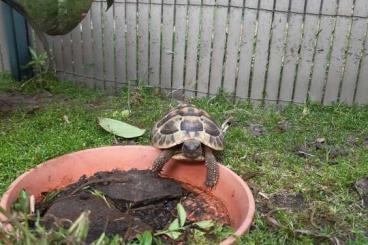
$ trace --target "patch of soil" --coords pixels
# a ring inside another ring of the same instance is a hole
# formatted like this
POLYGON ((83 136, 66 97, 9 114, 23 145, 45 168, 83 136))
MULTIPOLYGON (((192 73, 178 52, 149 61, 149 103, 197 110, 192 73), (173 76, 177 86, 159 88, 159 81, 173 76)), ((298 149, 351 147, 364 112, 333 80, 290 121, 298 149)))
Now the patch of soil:
POLYGON ((12 92, 0 92, 0 114, 5 114, 14 111, 14 110, 23 109, 28 113, 30 113, 37 109, 43 104, 50 102, 52 98, 52 94, 49 93, 45 91, 37 94, 38 95, 28 95, 20 92, 14 91, 12 92))
POLYGON ((273 204, 279 207, 284 208, 295 211, 299 211, 303 209, 305 206, 305 202, 303 197, 301 193, 279 193, 272 196, 271 201, 273 204))
POLYGON ((278 132, 282 133, 287 131, 289 129, 290 125, 289 121, 285 120, 282 120, 277 123, 277 128, 276 128, 278 132))
POLYGON ((86 243, 98 239, 103 232, 110 236, 117 234, 121 235, 126 240, 131 240, 146 230, 155 232, 166 228, 177 216, 176 205, 181 202, 187 213, 189 223, 204 220, 212 220, 222 224, 230 224, 227 210, 221 202, 211 195, 198 189, 177 182, 173 180, 157 177, 148 170, 132 170, 124 172, 120 171, 104 172, 99 172, 88 178, 82 176, 79 181, 64 188, 50 201, 45 200, 38 204, 37 208, 41 213, 45 227, 49 229, 59 224, 67 229, 72 222, 76 220, 83 211, 90 211, 90 227, 86 243))
POLYGON ((355 187, 357 190, 362 199, 362 206, 366 208, 368 208, 368 177, 366 177, 364 178, 360 179, 355 183, 355 187))
POLYGON ((258 124, 250 124, 249 126, 249 130, 251 134, 255 137, 263 136, 265 134, 265 130, 262 125, 258 124))

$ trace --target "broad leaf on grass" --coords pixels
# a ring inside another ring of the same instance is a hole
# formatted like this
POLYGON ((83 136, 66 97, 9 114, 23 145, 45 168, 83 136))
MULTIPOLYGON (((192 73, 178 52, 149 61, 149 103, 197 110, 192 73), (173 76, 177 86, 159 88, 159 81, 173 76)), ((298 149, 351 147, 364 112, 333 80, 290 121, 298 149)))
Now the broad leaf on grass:
POLYGON ((180 203, 177 204, 177 209, 179 220, 180 227, 183 227, 185 223, 186 219, 186 212, 182 204, 180 203))
POLYGON ((98 118, 99 125, 104 129, 109 132, 115 135, 125 138, 135 138, 141 136, 145 133, 145 130, 143 129, 138 128, 129 124, 125 123, 124 122, 109 118, 98 118))

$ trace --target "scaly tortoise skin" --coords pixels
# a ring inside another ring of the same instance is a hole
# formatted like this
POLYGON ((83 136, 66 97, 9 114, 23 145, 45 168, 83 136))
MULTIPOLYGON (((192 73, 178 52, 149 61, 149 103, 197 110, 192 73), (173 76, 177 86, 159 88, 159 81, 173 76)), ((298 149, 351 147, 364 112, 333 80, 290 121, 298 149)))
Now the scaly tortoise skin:
POLYGON ((200 161, 205 160, 207 168, 207 175, 206 184, 209 188, 217 184, 218 172, 217 161, 212 151, 221 151, 224 147, 224 136, 222 131, 208 113, 191 105, 183 104, 163 116, 163 118, 156 123, 152 131, 152 145, 162 150, 160 154, 155 160, 152 169, 153 172, 157 174, 161 171, 166 162, 172 157, 176 159, 182 159, 200 161))

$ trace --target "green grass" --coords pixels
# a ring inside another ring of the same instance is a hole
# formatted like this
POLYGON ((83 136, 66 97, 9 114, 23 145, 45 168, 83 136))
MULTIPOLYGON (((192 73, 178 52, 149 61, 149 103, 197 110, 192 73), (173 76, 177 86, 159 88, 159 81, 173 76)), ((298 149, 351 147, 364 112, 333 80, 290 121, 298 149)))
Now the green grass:
MULTIPOLYGON (((361 207, 360 197, 354 188, 354 182, 368 174, 368 151, 361 141, 368 136, 368 107, 347 107, 339 105, 324 107, 316 105, 307 105, 308 115, 303 114, 303 107, 295 106, 287 106, 283 110, 255 108, 245 103, 234 103, 222 95, 214 98, 193 100, 194 104, 208 111, 220 123, 230 116, 235 117, 235 122, 226 133, 223 157, 224 165, 232 169, 241 176, 257 175, 247 181, 252 186, 257 203, 257 212, 250 233, 241 239, 241 244, 294 244, 329 243, 327 237, 351 244, 368 244, 368 210, 361 207), (347 148, 348 156, 338 156, 335 164, 329 164, 328 151, 311 149, 313 156, 305 158, 297 156, 294 152, 295 146, 324 137, 328 145, 347 148), (288 209, 274 201, 273 195, 284 195, 300 193, 303 198, 302 209, 288 209), (262 124, 266 132, 263 136, 255 137, 247 129, 250 123, 262 124), (290 121, 290 128, 282 134, 276 130, 277 122, 284 119, 290 121), (348 145, 346 139, 351 136, 359 138, 355 146, 348 145)), ((97 117, 104 116, 122 120, 120 112, 131 106, 131 114, 124 121, 148 130, 144 136, 136 140, 139 144, 150 144, 149 132, 155 121, 159 119, 165 111, 175 106, 176 102, 145 88, 133 89, 128 93, 127 89, 123 90, 115 97, 107 97, 93 91, 77 88, 66 82, 52 83, 50 90, 54 95, 53 102, 30 114, 20 110, 0 118, 0 193, 4 192, 9 184, 20 174, 46 160, 73 151, 112 144, 116 138, 99 128, 96 122, 97 117), (71 123, 64 121, 66 115, 71 123)), ((8 79, 1 79, 0 90, 8 90, 18 87, 8 79)))

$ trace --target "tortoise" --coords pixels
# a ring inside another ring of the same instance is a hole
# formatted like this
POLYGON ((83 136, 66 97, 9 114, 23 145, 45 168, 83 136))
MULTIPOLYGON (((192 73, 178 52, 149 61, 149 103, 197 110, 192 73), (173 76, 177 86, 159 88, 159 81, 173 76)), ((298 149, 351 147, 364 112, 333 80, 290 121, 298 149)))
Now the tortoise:
POLYGON ((218 168, 215 153, 224 149, 224 134, 221 128, 215 122, 208 113, 189 104, 183 104, 164 115, 154 126, 152 132, 152 142, 153 146, 162 150, 158 157, 154 160, 152 170, 156 175, 161 171, 163 167, 171 158, 185 160, 203 161, 204 159, 207 169, 206 186, 211 187, 216 185, 218 178, 218 168))

